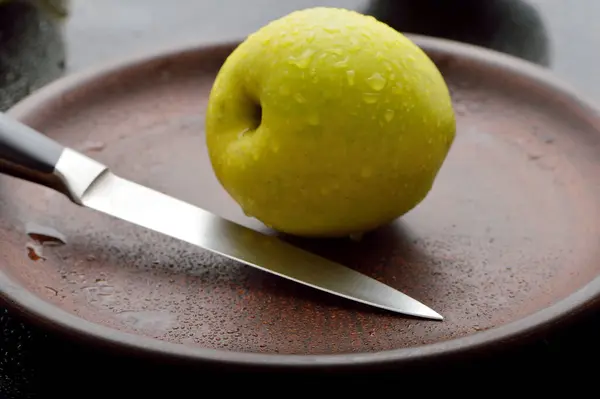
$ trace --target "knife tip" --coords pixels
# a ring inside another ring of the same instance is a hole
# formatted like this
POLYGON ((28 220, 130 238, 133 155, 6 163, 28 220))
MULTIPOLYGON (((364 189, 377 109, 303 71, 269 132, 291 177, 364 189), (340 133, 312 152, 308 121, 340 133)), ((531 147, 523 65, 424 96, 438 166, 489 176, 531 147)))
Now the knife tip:
POLYGON ((433 320, 438 321, 443 321, 444 317, 432 309, 420 303, 418 310, 414 310, 409 313, 405 311, 407 310, 402 310, 398 309, 397 312, 402 313, 425 319, 433 320))
MULTIPOLYGON (((437 321, 443 321, 444 317, 430 308, 423 306, 420 310, 413 313, 412 312, 412 316, 424 319, 427 319, 437 321)), ((406 314, 408 313, 404 312, 402 312, 406 314)))
POLYGON ((438 313, 432 310, 431 311, 431 312, 427 317, 433 320, 439 321, 443 321, 444 319, 444 317, 438 313))

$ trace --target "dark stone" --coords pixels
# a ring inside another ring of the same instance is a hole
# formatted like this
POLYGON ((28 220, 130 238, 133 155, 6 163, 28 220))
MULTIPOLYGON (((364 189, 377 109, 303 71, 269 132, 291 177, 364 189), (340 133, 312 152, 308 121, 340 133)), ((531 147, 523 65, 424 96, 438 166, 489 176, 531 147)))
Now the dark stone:
POLYGON ((63 40, 62 27, 63 19, 55 13, 23 1, 11 1, 0 6, 0 111, 5 111, 32 91, 37 89, 60 76, 64 70, 66 52, 63 40))
POLYGON ((364 12, 371 15, 388 24, 399 31, 449 39, 485 47, 510 54, 545 66, 549 66, 549 41, 545 26, 536 9, 532 6, 520 0, 372 0, 364 12))

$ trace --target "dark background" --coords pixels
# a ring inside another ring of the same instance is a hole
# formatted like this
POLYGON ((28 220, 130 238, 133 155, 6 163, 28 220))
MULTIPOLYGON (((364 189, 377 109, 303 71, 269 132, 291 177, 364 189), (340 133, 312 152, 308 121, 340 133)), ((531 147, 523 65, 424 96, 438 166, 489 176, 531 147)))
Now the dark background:
MULTIPOLYGON (((548 67, 593 100, 600 100, 600 29, 597 22, 600 15, 600 0, 408 0, 386 1, 333 0, 327 1, 305 0, 72 0, 69 18, 64 22, 47 21, 45 16, 24 8, 0 9, 0 108, 5 109, 35 88, 60 76, 100 63, 161 47, 188 42, 203 43, 241 38, 271 20, 296 9, 319 5, 341 6, 371 13, 400 30, 461 40, 507 52, 548 67)), ((0 303, 0 398, 63 397, 75 394, 86 396, 91 393, 112 392, 108 397, 119 397, 126 387, 142 394, 164 388, 196 389, 211 372, 188 372, 170 367, 139 362, 78 345, 63 337, 56 337, 24 322, 16 312, 3 309, 0 303)), ((487 354, 482 358, 443 366, 409 371, 434 376, 464 375, 501 376, 504 383, 525 374, 561 372, 578 371, 586 359, 599 354, 600 317, 592 317, 566 329, 562 329, 509 352, 487 354)), ((271 384, 276 377, 262 375, 254 376, 256 385, 271 384)), ((381 378, 395 374, 385 373, 381 378)))

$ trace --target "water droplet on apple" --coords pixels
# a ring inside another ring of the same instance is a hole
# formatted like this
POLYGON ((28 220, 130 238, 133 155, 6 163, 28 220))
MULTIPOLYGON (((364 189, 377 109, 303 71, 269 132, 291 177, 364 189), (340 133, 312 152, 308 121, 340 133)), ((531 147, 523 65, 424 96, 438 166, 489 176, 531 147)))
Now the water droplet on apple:
POLYGON ((238 138, 242 139, 241 138, 249 131, 249 128, 247 128, 243 130, 238 134, 238 138))
POLYGON ((402 84, 398 82, 396 82, 396 83, 392 89, 392 92, 395 94, 401 94, 402 92, 402 84))
POLYGON ((355 71, 353 70, 349 70, 346 72, 348 83, 351 86, 353 86, 355 81, 355 71))
POLYGON ((305 49, 303 53, 298 57, 290 57, 289 62, 294 65, 301 69, 306 69, 309 65, 315 52, 315 50, 308 48, 309 49, 305 49))
POLYGON ((279 93, 284 96, 288 96, 290 94, 290 90, 289 87, 285 86, 286 85, 281 85, 279 88, 279 93))
POLYGON ((377 94, 373 93, 364 93, 363 96, 363 101, 368 104, 373 104, 377 102, 379 97, 377 94))
POLYGON ((387 109, 384 114, 384 118, 387 122, 391 122, 393 120, 395 113, 395 111, 391 109, 387 109))
POLYGON ((299 103, 304 103, 307 101, 301 93, 295 93, 294 95, 294 99, 299 103))
POLYGON ((308 119, 308 121, 309 125, 314 126, 315 126, 319 125, 320 121, 319 115, 315 113, 316 114, 311 114, 308 119))
POLYGON ((348 66, 349 58, 347 55, 345 58, 334 63, 334 67, 337 68, 344 68, 348 66))
POLYGON ((371 176, 372 176, 373 171, 372 170, 370 167, 363 167, 361 171, 361 175, 363 178, 367 178, 371 176))
POLYGON ((386 83, 386 79, 379 73, 375 73, 367 79, 367 83, 372 89, 376 91, 380 91, 385 87, 386 83))

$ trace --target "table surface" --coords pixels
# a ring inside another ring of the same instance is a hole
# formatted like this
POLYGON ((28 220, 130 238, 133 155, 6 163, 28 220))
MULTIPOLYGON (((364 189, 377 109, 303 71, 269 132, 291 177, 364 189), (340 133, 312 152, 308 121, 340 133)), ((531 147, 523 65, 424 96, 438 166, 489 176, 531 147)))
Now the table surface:
MULTIPOLYGON (((68 56, 66 73, 72 73, 94 65, 160 47, 189 42, 203 43, 240 38, 262 26, 268 21, 296 9, 318 5, 337 6, 362 10, 367 6, 368 1, 352 0, 317 1, 313 0, 177 0, 170 2, 159 0, 72 0, 72 12, 65 31, 68 56)), ((96 368, 110 374, 110 380, 114 383, 146 384, 142 380, 137 380, 127 373, 127 377, 117 378, 126 368, 143 366, 121 359, 118 363, 86 348, 76 346, 63 339, 49 336, 44 332, 21 321, 17 315, 0 307, 0 397, 48 397, 46 389, 65 389, 63 376, 72 375, 80 369, 96 368)), ((526 32, 535 20, 540 23, 536 39, 546 45, 540 58, 558 75, 591 98, 600 101, 600 75, 596 72, 600 64, 600 54, 595 43, 600 43, 600 29, 596 21, 600 13, 600 0, 532 0, 528 2, 540 19, 528 19, 522 24, 526 32), (540 39, 539 32, 545 33, 540 39)), ((516 356, 521 366, 538 368, 550 365, 557 366, 581 352, 594 337, 600 330, 600 321, 588 320, 583 324, 534 344, 502 355, 503 361, 513 362, 516 356)), ((504 35, 489 31, 487 39, 490 46, 503 48, 504 35)), ((509 25, 515 21, 514 10, 520 7, 520 0, 495 1, 512 5, 508 13, 509 25)), ((166 373, 147 366, 145 379, 150 381, 152 373, 166 373)), ((499 357, 493 362, 488 362, 486 367, 499 367, 499 357)), ((178 384, 183 384, 186 377, 185 373, 179 372, 178 384)), ((160 374, 160 379, 169 385, 166 374, 160 374)), ((520 46, 527 34, 519 39, 512 39, 520 46)), ((406 0, 406 2, 427 1, 433 4, 437 0, 406 0)), ((455 9, 458 22, 462 11, 455 9)), ((446 19, 452 19, 452 14, 444 14, 446 19)), ((418 31, 419 27, 410 26, 412 30, 418 31)), ((108 381, 107 373, 101 380, 108 381)), ((473 364, 461 366, 474 368, 473 364)), ((403 30, 402 21, 398 29, 403 30)))

